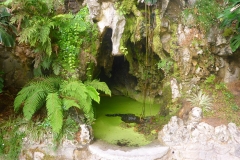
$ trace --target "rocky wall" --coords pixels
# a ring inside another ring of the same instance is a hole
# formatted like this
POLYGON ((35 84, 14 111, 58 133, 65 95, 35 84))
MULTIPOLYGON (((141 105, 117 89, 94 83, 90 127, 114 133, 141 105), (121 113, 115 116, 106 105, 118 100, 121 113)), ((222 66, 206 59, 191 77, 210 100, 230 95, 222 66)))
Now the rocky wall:
POLYGON ((195 107, 190 111, 189 116, 186 120, 181 119, 175 116, 171 118, 168 124, 167 123, 159 133, 158 138, 162 144, 170 147, 170 151, 168 155, 167 159, 188 160, 197 160, 201 159, 204 160, 211 159, 224 160, 228 159, 235 160, 240 160, 240 131, 238 127, 234 123, 230 123, 226 125, 213 126, 203 121, 202 116, 202 111, 199 107, 195 107))
MULTIPOLYGON (((187 23, 183 23, 181 15, 185 7, 192 6, 197 0, 190 0, 186 1, 180 0, 170 0, 158 1, 154 6, 149 6, 152 19, 150 26, 152 36, 152 41, 146 44, 146 24, 144 24, 144 18, 147 14, 144 8, 144 1, 138 1, 135 6, 132 2, 128 3, 132 5, 128 10, 128 14, 122 15, 116 5, 118 1, 108 0, 82 0, 78 1, 66 0, 65 5, 66 12, 70 11, 76 13, 83 5, 87 5, 90 11, 90 18, 92 18, 93 22, 98 24, 102 39, 104 40, 105 35, 110 28, 111 30, 111 35, 109 39, 113 45, 106 51, 100 44, 99 52, 97 56, 97 67, 95 75, 96 79, 100 71, 99 68, 103 67, 108 77, 110 77, 113 64, 114 56, 125 55, 125 59, 128 61, 129 67, 128 73, 137 78, 137 85, 132 86, 130 89, 134 93, 140 93, 156 99, 162 99, 164 83, 174 82, 172 89, 173 98, 177 96, 183 86, 187 91, 199 83, 211 74, 218 75, 221 80, 227 83, 238 80, 240 71, 239 64, 240 59, 238 52, 232 53, 229 44, 230 37, 224 37, 221 30, 217 26, 212 28, 207 35, 198 27, 194 26, 194 20, 190 15, 187 20, 187 23), (151 49, 146 53, 149 44, 151 49), (127 31, 128 38, 123 34, 127 31), (124 39, 123 43, 120 39, 124 39), (154 11, 159 10, 159 13, 154 11)), ((33 77, 32 71, 34 67, 33 61, 38 62, 42 58, 32 54, 30 48, 17 47, 12 50, 1 47, 1 68, 5 73, 4 77, 6 86, 15 85, 20 87, 33 77)), ((132 83, 127 81, 124 86, 132 83)))
POLYGON ((7 48, 0 45, 0 70, 4 72, 3 76, 4 80, 4 86, 7 87, 12 87, 18 89, 19 89, 24 86, 27 82, 33 78, 33 59, 34 55, 30 52, 30 50, 20 46, 18 46, 14 48, 7 48))

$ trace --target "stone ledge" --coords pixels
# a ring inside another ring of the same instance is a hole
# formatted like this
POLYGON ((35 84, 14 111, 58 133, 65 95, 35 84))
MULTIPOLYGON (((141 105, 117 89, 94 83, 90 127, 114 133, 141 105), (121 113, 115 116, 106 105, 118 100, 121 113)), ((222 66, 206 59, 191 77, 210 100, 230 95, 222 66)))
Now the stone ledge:
POLYGON ((159 142, 154 142, 148 145, 140 147, 122 147, 108 144, 102 141, 97 141, 90 145, 88 149, 91 154, 91 156, 90 160, 99 160, 97 159, 106 160, 152 160, 159 159, 163 157, 168 153, 169 149, 169 147, 161 145, 159 142))

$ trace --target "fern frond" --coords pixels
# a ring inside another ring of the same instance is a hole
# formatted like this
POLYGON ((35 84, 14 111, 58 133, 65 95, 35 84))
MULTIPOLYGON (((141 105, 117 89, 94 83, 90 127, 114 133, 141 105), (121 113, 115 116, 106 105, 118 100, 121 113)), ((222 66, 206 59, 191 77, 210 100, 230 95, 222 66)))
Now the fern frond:
POLYGON ((50 123, 54 132, 58 134, 61 131, 63 123, 63 112, 61 99, 59 98, 58 93, 49 93, 47 97, 46 107, 48 112, 47 112, 49 120, 50 118, 50 123))
MULTIPOLYGON (((92 106, 92 102, 91 104, 92 101, 90 97, 89 96, 86 100, 85 104, 82 108, 85 116, 90 124, 94 121, 94 114, 92 106)), ((80 104, 83 105, 83 103, 80 104)))
MULTIPOLYGON (((58 91, 60 87, 61 82, 61 78, 53 77, 48 77, 50 78, 40 79, 35 79, 30 82, 20 91, 19 92, 16 97, 14 101, 14 110, 17 111, 18 111, 21 105, 22 104, 28 99, 32 99, 30 98, 36 91, 37 93, 40 89, 41 90, 47 93, 52 93, 58 91)), ((44 101, 45 103, 45 100, 44 101)))
POLYGON ((58 77, 49 77, 45 79, 45 81, 50 87, 51 85, 52 91, 50 92, 54 92, 59 91, 61 83, 62 83, 62 78, 58 77))
POLYGON ((50 56, 51 56, 52 52, 52 50, 51 39, 48 37, 46 42, 44 43, 45 47, 42 48, 44 48, 47 55, 50 56))
POLYGON ((17 111, 18 111, 21 105, 32 93, 36 88, 36 86, 34 85, 29 85, 31 86, 24 87, 17 95, 14 101, 14 110, 17 111))
POLYGON ((72 80, 68 80, 70 81, 64 81, 61 86, 61 90, 60 90, 63 95, 67 97, 72 97, 76 99, 79 99, 80 101, 85 100, 86 100, 86 99, 88 95, 86 94, 87 92, 87 90, 84 84, 80 81, 72 80))
POLYGON ((24 116, 27 120, 30 120, 35 112, 43 106, 46 100, 47 94, 44 90, 40 88, 40 89, 34 91, 31 96, 29 96, 26 100, 24 104, 23 110, 24 116))
POLYGON ((43 59, 42 64, 43 69, 49 69, 52 62, 52 59, 48 57, 47 57, 43 59))
POLYGON ((60 74, 61 66, 59 63, 55 62, 52 63, 52 68, 55 75, 59 75, 60 74))
POLYGON ((90 86, 94 87, 94 88, 103 92, 106 94, 110 95, 111 97, 111 90, 110 90, 105 82, 99 82, 101 81, 94 79, 96 80, 91 81, 87 81, 83 84, 90 86))
POLYGON ((73 106, 78 108, 81 109, 80 105, 74 100, 72 99, 68 99, 64 98, 63 101, 63 105, 65 110, 67 110, 72 107, 73 107, 73 106))
POLYGON ((41 28, 39 28, 39 34, 38 32, 39 36, 39 41, 42 43, 44 43, 48 41, 49 36, 51 28, 54 27, 54 23, 48 18, 45 18, 41 19, 41 20, 38 25, 40 26, 41 24, 41 28))
POLYGON ((98 103, 100 102, 100 99, 99 94, 94 87, 90 86, 86 86, 87 92, 87 93, 90 97, 92 99, 98 103))

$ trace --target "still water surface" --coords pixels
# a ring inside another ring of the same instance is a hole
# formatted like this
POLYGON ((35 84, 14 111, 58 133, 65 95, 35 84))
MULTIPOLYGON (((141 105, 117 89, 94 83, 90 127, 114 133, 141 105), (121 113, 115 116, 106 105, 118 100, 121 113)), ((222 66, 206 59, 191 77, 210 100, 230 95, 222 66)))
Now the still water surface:
MULTIPOLYGON (((116 114, 120 113, 122 114, 126 114, 130 113, 135 115, 140 116, 142 112, 143 103, 138 102, 130 98, 122 96, 115 96, 111 97, 101 97, 101 99, 100 104, 96 104, 92 105, 94 106, 96 117, 95 115, 96 120, 94 125, 93 126, 94 136, 96 139, 100 139, 106 142, 113 144, 125 143, 129 146, 140 146, 145 145, 150 143, 152 142, 145 139, 144 135, 138 133, 134 131, 134 127, 135 125, 134 123, 130 124, 130 127, 126 127, 125 123, 121 121, 121 117, 108 117, 104 115, 109 114, 116 114)), ((156 115, 158 113, 159 109, 159 105, 153 104, 146 104, 145 107, 145 112, 146 116, 156 115)))

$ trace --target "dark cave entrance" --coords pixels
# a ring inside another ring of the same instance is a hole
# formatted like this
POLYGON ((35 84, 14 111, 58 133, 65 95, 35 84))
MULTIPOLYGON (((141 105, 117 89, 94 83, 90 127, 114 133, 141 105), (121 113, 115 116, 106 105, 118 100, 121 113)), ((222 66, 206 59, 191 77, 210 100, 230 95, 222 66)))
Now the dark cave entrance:
POLYGON ((112 56, 112 39, 111 41, 112 33, 112 29, 110 28, 106 28, 102 38, 102 42, 101 45, 97 59, 98 65, 97 64, 96 78, 103 82, 107 84, 114 94, 122 95, 121 90, 125 88, 125 89, 129 90, 129 89, 133 90, 137 84, 137 78, 129 74, 129 63, 125 58, 124 56, 112 56))

